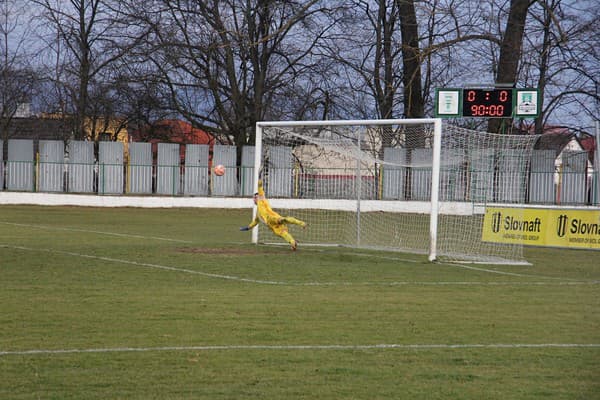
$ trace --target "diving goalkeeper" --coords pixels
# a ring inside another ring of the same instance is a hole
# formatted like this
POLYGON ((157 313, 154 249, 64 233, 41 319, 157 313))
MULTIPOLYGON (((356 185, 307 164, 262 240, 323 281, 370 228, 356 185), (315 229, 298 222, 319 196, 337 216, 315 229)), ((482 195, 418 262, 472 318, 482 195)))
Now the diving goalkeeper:
POLYGON ((262 180, 258 180, 258 192, 254 194, 254 202, 257 207, 257 215, 251 223, 247 226, 239 228, 242 231, 247 231, 256 226, 259 222, 261 220, 270 228, 272 232, 286 240, 294 251, 297 249, 297 242, 288 231, 287 224, 299 225, 303 228, 307 227, 305 222, 289 216, 283 217, 272 209, 265 195, 262 180))

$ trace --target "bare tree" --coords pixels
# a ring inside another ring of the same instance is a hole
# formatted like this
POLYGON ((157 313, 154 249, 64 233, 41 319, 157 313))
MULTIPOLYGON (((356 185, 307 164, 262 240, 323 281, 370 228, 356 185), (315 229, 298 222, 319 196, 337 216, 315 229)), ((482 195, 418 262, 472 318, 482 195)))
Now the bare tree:
POLYGON ((600 39, 600 30, 595 17, 600 11, 600 5, 594 2, 580 1, 577 5, 567 4, 562 0, 548 0, 536 2, 530 10, 531 21, 526 32, 524 47, 525 54, 523 58, 520 76, 525 85, 530 85, 538 88, 540 94, 541 114, 535 121, 535 133, 542 133, 550 118, 555 120, 554 125, 567 125, 564 119, 572 119, 577 123, 570 127, 576 131, 585 131, 591 124, 586 127, 585 123, 597 118, 600 108, 600 95, 598 91, 600 84, 600 54, 596 46, 600 39))
POLYGON ((139 8, 139 2, 131 1, 129 5, 130 15, 140 18, 154 30, 147 44, 148 59, 159 73, 158 80, 171 96, 173 108, 195 125, 216 134, 224 141, 241 145, 254 142, 254 122, 267 118, 275 118, 276 102, 289 102, 283 95, 288 93, 290 83, 301 80, 301 76, 308 73, 315 64, 309 57, 320 39, 330 27, 315 17, 327 15, 327 8, 318 5, 318 1, 284 1, 262 0, 243 2, 233 0, 223 1, 208 1, 192 0, 177 2, 161 0, 152 3, 154 7, 139 8))
POLYGON ((351 5, 353 12, 347 12, 352 18, 344 18, 341 28, 341 34, 333 39, 338 43, 330 45, 330 56, 348 68, 351 83, 350 89, 358 93, 364 93, 362 100, 372 103, 371 111, 362 111, 371 113, 367 118, 393 118, 397 116, 398 101, 397 96, 401 83, 399 78, 402 74, 402 69, 398 66, 401 62, 401 48, 398 31, 399 21, 401 17, 397 1, 393 0, 386 0, 366 1, 358 0, 351 5), (352 76, 360 77, 360 80, 353 79, 352 76))
POLYGON ((330 44, 329 56, 347 67, 349 77, 353 84, 351 90, 366 93, 362 101, 374 102, 375 107, 369 117, 387 118, 401 116, 418 118, 424 116, 427 110, 432 110, 430 93, 435 85, 440 85, 458 78, 472 79, 474 62, 465 65, 457 55, 463 54, 469 57, 479 57, 476 51, 469 55, 469 43, 481 42, 499 44, 498 36, 490 32, 481 17, 482 13, 479 3, 467 0, 457 1, 447 4, 437 1, 417 2, 406 0, 357 0, 353 4, 352 18, 343 19, 341 23, 344 34, 334 39, 335 44, 330 44))
POLYGON ((73 110, 73 138, 85 140, 87 119, 93 117, 101 104, 107 102, 105 86, 112 81, 113 66, 127 55, 145 33, 137 31, 133 34, 123 22, 120 15, 120 2, 113 0, 33 0, 31 1, 42 8, 48 31, 46 35, 50 49, 55 53, 54 81, 59 87, 58 91, 70 105, 63 106, 61 111, 73 110), (97 99, 99 104, 93 105, 96 100, 90 95, 94 93, 102 95, 97 99), (58 75, 58 71, 62 71, 62 75, 58 75))
POLYGON ((39 78, 29 62, 29 57, 27 53, 28 25, 25 20, 27 16, 27 9, 24 4, 17 1, 3 0, 0 3, 0 138, 6 140, 9 136, 13 119, 21 106, 29 107, 36 87, 39 78))

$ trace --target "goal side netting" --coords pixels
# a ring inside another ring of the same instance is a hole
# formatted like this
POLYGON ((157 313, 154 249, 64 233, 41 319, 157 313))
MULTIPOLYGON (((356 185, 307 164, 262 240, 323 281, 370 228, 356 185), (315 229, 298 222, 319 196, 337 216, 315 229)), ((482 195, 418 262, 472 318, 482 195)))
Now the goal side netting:
MULTIPOLYGON (((332 121, 262 122, 257 123, 255 155, 255 180, 261 177, 272 206, 283 215, 292 215, 307 222, 310 228, 303 230, 291 228, 293 234, 302 245, 325 245, 390 250, 427 254, 430 260, 440 259, 492 263, 524 263, 522 245, 482 242, 482 226, 486 206, 490 204, 519 204, 524 202, 526 193, 527 166, 537 137, 528 135, 499 135, 470 130, 442 123, 440 119, 414 119, 408 120, 332 121)), ((253 242, 281 242, 262 225, 253 235, 253 242)))

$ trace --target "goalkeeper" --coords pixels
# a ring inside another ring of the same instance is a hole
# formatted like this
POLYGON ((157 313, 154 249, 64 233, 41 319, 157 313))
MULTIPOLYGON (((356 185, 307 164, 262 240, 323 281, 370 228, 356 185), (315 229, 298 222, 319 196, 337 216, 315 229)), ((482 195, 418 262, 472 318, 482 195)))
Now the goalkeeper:
POLYGON ((294 251, 297 249, 297 242, 288 231, 287 224, 299 225, 303 228, 307 227, 305 222, 289 216, 283 217, 273 210, 265 196, 262 180, 258 180, 258 192, 254 194, 254 202, 257 207, 257 215, 251 223, 247 226, 239 228, 242 231, 247 231, 256 226, 259 222, 261 220, 270 228, 272 232, 286 240, 294 251))

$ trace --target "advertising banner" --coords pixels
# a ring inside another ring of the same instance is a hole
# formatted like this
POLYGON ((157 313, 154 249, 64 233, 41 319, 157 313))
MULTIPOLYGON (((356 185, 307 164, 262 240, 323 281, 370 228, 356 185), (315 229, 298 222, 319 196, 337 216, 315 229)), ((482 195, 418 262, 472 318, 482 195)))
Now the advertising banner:
POLYGON ((482 241, 488 242, 521 244, 536 246, 595 249, 600 250, 600 210, 583 210, 495 207, 488 207, 485 213, 482 232, 482 241))

